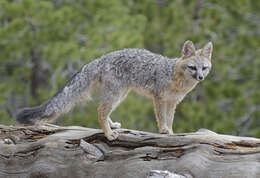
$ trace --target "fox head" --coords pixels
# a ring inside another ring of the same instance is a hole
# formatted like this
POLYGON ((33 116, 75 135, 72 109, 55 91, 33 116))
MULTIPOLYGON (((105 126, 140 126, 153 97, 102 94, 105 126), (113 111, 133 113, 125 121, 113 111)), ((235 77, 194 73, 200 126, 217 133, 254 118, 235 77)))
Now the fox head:
POLYGON ((190 79, 198 81, 203 81, 208 74, 211 68, 211 58, 212 54, 213 46, 212 42, 207 43, 202 49, 196 50, 194 44, 190 41, 186 41, 183 46, 182 52, 181 67, 183 74, 186 79, 190 79))

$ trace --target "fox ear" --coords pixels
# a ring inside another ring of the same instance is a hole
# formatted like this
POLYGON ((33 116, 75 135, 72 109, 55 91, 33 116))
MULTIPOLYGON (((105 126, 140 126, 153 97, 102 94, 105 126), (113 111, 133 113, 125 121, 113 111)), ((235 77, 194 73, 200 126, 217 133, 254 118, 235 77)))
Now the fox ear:
POLYGON ((189 57, 193 55, 195 55, 195 51, 196 51, 195 47, 192 41, 189 40, 185 42, 182 49, 182 55, 185 57, 189 57))
POLYGON ((214 43, 210 42, 206 44, 203 48, 201 52, 201 55, 210 59, 211 59, 213 48, 213 44, 214 43))

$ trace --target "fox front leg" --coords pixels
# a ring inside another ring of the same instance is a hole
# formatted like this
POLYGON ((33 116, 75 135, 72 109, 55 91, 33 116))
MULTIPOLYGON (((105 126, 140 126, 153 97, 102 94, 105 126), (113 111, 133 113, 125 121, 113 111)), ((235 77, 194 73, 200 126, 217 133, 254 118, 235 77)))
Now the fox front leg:
POLYGON ((177 104, 177 102, 175 101, 168 101, 167 104, 167 109, 166 113, 167 121, 167 127, 169 131, 170 134, 173 134, 172 128, 174 117, 175 111, 177 104))
POLYGON ((159 133, 164 134, 170 134, 170 132, 173 132, 169 130, 167 126, 167 119, 166 114, 167 106, 166 102, 160 99, 156 98, 154 98, 154 110, 157 121, 158 127, 159 129, 159 133))

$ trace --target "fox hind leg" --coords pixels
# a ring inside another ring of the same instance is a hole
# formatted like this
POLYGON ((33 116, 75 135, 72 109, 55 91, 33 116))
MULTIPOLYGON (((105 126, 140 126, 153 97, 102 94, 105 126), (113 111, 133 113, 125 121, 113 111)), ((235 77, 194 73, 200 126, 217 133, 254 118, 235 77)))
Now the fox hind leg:
POLYGON ((112 131, 112 130, 109 123, 109 119, 108 119, 110 114, 112 111, 112 107, 111 103, 107 102, 103 102, 99 105, 98 110, 98 119, 102 129, 104 132, 104 133, 108 140, 115 140, 118 136, 119 135, 118 132, 114 131, 112 131))
POLYGON ((111 128, 113 129, 117 129, 121 128, 121 123, 117 122, 113 122, 110 117, 108 117, 108 121, 111 128))
MULTIPOLYGON (((119 106, 122 101, 126 98, 129 92, 129 90, 123 90, 120 92, 119 99, 118 98, 117 102, 113 103, 112 108, 112 113, 117 107, 118 106, 119 106)), ((111 118, 109 116, 108 119, 110 126, 112 129, 116 129, 121 128, 121 123, 117 122, 113 122, 111 118)))
POLYGON ((120 103, 120 102, 124 100, 127 95, 128 91, 121 85, 120 86, 120 82, 113 80, 109 79, 104 81, 107 81, 103 84, 101 92, 101 101, 100 105, 98 109, 98 117, 100 125, 103 130, 106 137, 110 140, 115 140, 118 136, 119 135, 117 131, 110 129, 113 128, 120 128, 122 124, 115 122, 113 122, 109 116, 116 108, 120 103))

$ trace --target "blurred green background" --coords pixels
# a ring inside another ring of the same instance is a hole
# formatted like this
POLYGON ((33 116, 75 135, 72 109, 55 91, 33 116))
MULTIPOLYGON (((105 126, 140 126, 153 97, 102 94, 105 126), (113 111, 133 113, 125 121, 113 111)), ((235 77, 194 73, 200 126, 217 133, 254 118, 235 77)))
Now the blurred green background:
MULTIPOLYGON (((108 52, 125 48, 145 48, 153 52, 172 57, 179 57, 182 45, 185 40, 191 40, 200 48, 209 41, 214 42, 213 59, 213 68, 209 76, 191 92, 177 108, 174 125, 174 132, 191 132, 201 128, 206 128, 221 133, 237 135, 260 137, 260 13, 260 1, 253 0, 118 0, 0 0, 0 124, 16 124, 13 120, 19 108, 37 105, 51 97, 83 65, 108 52)), ((157 132, 152 101, 132 92, 112 115, 112 120, 122 122, 122 127, 147 131, 157 132)), ((63 125, 79 125, 87 127, 99 128, 97 117, 97 102, 93 101, 87 104, 78 105, 69 113, 59 118, 56 124, 63 125)))

